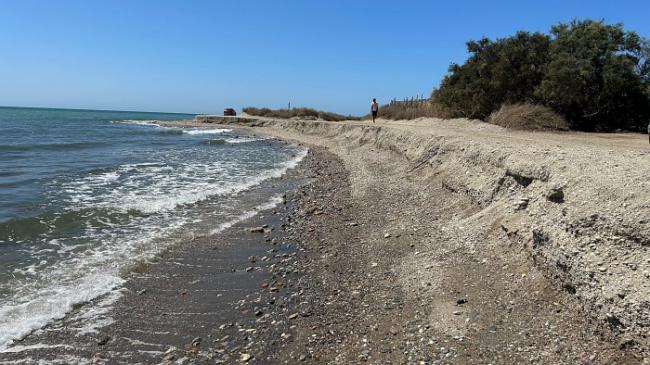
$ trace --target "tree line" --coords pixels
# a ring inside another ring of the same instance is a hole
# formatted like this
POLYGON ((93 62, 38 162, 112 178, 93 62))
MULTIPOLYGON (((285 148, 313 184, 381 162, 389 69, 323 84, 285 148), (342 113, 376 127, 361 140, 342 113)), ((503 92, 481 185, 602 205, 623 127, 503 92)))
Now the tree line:
POLYGON ((503 105, 518 104, 532 104, 546 106, 565 118, 571 128, 588 131, 643 130, 650 121, 650 42, 632 31, 626 31, 622 24, 607 24, 603 21, 585 20, 575 20, 567 24, 561 23, 552 27, 549 33, 519 31, 514 36, 493 40, 486 38, 467 42, 468 58, 463 64, 452 64, 439 87, 433 90, 432 100, 444 106, 450 114, 461 117, 486 119, 503 105))

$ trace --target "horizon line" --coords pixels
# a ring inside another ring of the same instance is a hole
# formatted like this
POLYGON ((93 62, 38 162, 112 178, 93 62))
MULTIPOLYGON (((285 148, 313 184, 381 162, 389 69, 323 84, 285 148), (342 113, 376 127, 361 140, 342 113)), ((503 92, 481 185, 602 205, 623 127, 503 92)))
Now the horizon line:
POLYGON ((60 110, 83 111, 113 112, 119 112, 142 113, 172 114, 197 115, 204 114, 206 113, 198 113, 176 112, 148 111, 130 110, 104 109, 77 108, 55 107, 31 106, 18 106, 4 105, 0 105, 0 108, 28 109, 60 110))

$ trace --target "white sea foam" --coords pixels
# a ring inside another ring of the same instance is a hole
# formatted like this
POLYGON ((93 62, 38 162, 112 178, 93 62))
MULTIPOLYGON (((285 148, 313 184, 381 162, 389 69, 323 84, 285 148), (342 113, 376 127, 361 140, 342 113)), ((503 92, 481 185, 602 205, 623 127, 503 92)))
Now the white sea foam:
POLYGON ((302 150, 291 159, 272 168, 251 176, 224 162, 204 163, 192 163, 179 167, 175 171, 169 166, 154 164, 124 165, 120 169, 123 174, 139 168, 140 174, 128 174, 119 185, 109 190, 110 183, 120 177, 113 176, 114 172, 110 172, 110 179, 103 175, 94 175, 84 179, 71 182, 71 189, 75 193, 70 195, 70 199, 79 209, 88 207, 99 208, 108 208, 124 212, 135 211, 146 213, 153 213, 172 210, 181 205, 193 204, 214 196, 237 193, 248 189, 268 179, 282 176, 286 170, 295 167, 306 155, 306 150, 302 150), (155 180, 143 188, 142 181, 155 180), (219 181, 214 180, 214 176, 219 176, 219 181))
POLYGON ((0 353, 16 353, 35 350, 46 349, 73 349, 73 346, 63 344, 59 344, 53 345, 40 343, 32 345, 24 346, 19 346, 19 345, 0 351, 0 353))
MULTIPOLYGON (((185 222, 183 218, 162 227, 152 226, 145 226, 143 231, 148 233, 141 237, 124 240, 120 236, 106 235, 104 245, 93 248, 44 269, 37 271, 39 275, 49 281, 38 280, 30 281, 15 288, 14 303, 4 303, 0 310, 0 352, 17 339, 21 339, 35 330, 54 320, 63 318, 76 304, 88 302, 120 287, 124 281, 121 275, 121 269, 138 261, 152 258, 163 246, 157 244, 157 240, 180 228, 185 222)), ((87 318, 102 312, 101 308, 111 305, 110 301, 116 298, 110 294, 105 300, 109 301, 108 305, 99 304, 99 309, 93 308, 87 318)), ((88 333, 93 330, 89 327, 88 333)))
POLYGON ((184 134, 193 135, 199 135, 216 134, 220 134, 232 132, 232 130, 230 129, 182 129, 182 130, 184 134))
MULTIPOLYGON (((178 236, 185 226, 197 218, 190 215, 179 214, 175 207, 196 203, 215 195, 230 195, 251 188, 268 179, 282 176, 287 170, 295 167, 307 154, 307 150, 300 150, 289 160, 264 169, 241 170, 219 163, 188 164, 178 171, 170 171, 166 163, 145 163, 124 165, 115 171, 89 175, 84 178, 71 180, 66 188, 71 192, 70 206, 82 208, 105 208, 125 212, 135 210, 157 214, 150 216, 131 216, 129 226, 122 227, 122 232, 109 229, 86 227, 84 241, 102 243, 76 252, 74 243, 67 244, 55 239, 45 243, 45 249, 54 250, 67 258, 51 264, 41 261, 19 270, 29 278, 12 284, 12 299, 0 306, 0 351, 9 347, 15 339, 20 339, 54 320, 63 318, 77 304, 91 301, 120 287, 123 282, 120 270, 137 262, 149 259, 173 242, 168 239, 172 235, 178 236), (211 176, 225 170, 229 172, 228 178, 224 180, 210 180, 211 176), (146 189, 140 189, 142 180, 153 181, 146 189), (261 171, 251 177, 251 171, 261 171)), ((77 315, 80 319, 94 324, 78 327, 78 333, 91 333, 112 320, 106 314, 116 297, 109 295, 107 302, 77 315)), ((282 201, 281 197, 274 197, 269 201, 243 213, 239 213, 208 233, 213 234, 251 217, 261 210, 272 208, 282 201)), ((102 218, 100 222, 109 227, 112 223, 102 218)))
POLYGON ((91 359, 81 358, 82 357, 72 356, 67 355, 65 356, 60 356, 56 359, 50 360, 46 360, 38 358, 26 357, 19 359, 13 359, 9 361, 4 361, 0 360, 0 365, 20 365, 24 364, 29 365, 68 365, 72 364, 79 365, 89 365, 97 363, 91 359))
POLYGON ((97 302, 92 305, 84 307, 71 321, 78 324, 74 328, 78 336, 98 333, 100 329, 105 327, 113 323, 114 319, 110 316, 110 312, 113 306, 123 295, 124 289, 111 291, 97 302))
POLYGON ((253 209, 245 212, 239 216, 229 221, 225 222, 221 224, 216 228, 210 231, 210 236, 221 232, 227 229, 240 222, 244 221, 253 217, 261 211, 272 209, 276 207, 276 206, 284 201, 281 195, 273 196, 269 201, 257 206, 253 209))
MULTIPOLYGON (((124 124, 132 124, 137 125, 152 126, 166 130, 177 131, 181 134, 192 135, 207 135, 228 133, 232 132, 232 129, 224 129, 214 128, 210 129, 204 128, 192 128, 174 127, 170 127, 160 124, 164 121, 154 120, 123 120, 121 121, 111 121, 111 123, 124 124)), ((240 141, 236 138, 232 138, 233 142, 227 141, 230 143, 241 143, 250 142, 251 140, 244 137, 240 141)))
POLYGON ((107 275, 103 273, 95 273, 82 277, 73 284, 67 283, 53 286, 44 291, 40 291, 35 295, 15 304, 7 304, 0 308, 0 350, 4 350, 13 340, 20 339, 53 320, 60 319, 73 309, 75 304, 89 301, 121 285, 123 281, 114 271, 113 275, 107 275))
POLYGON ((232 144, 247 143, 268 140, 269 138, 254 137, 250 137, 246 136, 246 137, 233 138, 229 138, 225 139, 226 142, 232 144))
POLYGON ((175 196, 170 196, 166 199, 160 199, 160 196, 129 196, 118 204, 112 207, 126 211, 131 210, 136 210, 147 213, 150 213, 173 209, 180 205, 193 204, 216 195, 233 194, 243 191, 255 186, 268 179, 280 177, 289 169, 295 167, 300 160, 306 155, 306 152, 301 152, 294 158, 282 164, 278 167, 252 177, 248 177, 230 185, 222 186, 211 186, 207 184, 192 184, 186 187, 176 189, 175 196))
POLYGON ((111 121, 111 123, 118 124, 128 124, 143 125, 147 125, 156 126, 162 121, 156 120, 119 120, 115 121, 111 121))

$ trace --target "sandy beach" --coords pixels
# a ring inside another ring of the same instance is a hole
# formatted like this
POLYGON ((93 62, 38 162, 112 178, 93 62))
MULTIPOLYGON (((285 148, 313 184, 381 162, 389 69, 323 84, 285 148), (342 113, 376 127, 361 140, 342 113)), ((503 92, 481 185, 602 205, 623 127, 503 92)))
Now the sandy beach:
MULTIPOLYGON (((583 134, 562 135, 509 132, 472 121, 431 121, 387 123, 260 120, 226 126, 303 144, 311 150, 298 168, 264 188, 284 192, 283 202, 214 236, 197 238, 163 254, 156 264, 137 268, 108 316, 115 321, 83 337, 66 336, 66 321, 27 338, 16 353, 1 354, 1 363, 29 363, 35 359, 92 359, 97 363, 189 363, 448 364, 644 364, 648 343, 644 335, 648 286, 645 277, 647 230, 646 192, 619 188, 645 179, 649 155, 637 135, 612 135, 605 139, 583 134), (608 174, 594 160, 625 172, 608 174), (597 227, 587 224, 596 211, 602 223, 597 227), (633 217, 618 212, 625 209, 637 212, 633 217)), ((201 126, 194 121, 172 125, 201 126)))
POLYGON ((477 121, 424 119, 412 121, 382 121, 374 126, 367 123, 259 119, 233 125, 251 131, 324 148, 336 155, 348 175, 350 198, 332 194, 309 204, 322 215, 308 215, 302 225, 307 234, 301 245, 322 251, 312 263, 313 280, 332 290, 325 301, 328 305, 323 317, 304 334, 319 340, 304 343, 312 357, 323 363, 529 363, 642 363, 646 360, 649 287, 647 277, 649 227, 647 178, 650 154, 645 136, 637 134, 540 133, 509 131, 477 121), (336 228, 326 210, 339 211, 342 204, 350 213, 336 228), (331 332, 312 329, 331 328, 331 332))
POLYGON ((427 1, 28 1, 4 1, 0 15, 0 234, 0 365, 366 365, 650 365, 650 21, 650 1, 466 1, 462 3, 427 1))

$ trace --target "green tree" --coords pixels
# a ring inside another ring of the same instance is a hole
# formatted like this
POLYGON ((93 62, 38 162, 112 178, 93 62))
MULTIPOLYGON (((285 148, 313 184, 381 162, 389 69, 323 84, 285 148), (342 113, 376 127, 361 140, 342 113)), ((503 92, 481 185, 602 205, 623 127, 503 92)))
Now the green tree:
POLYGON ((647 95, 650 99, 650 40, 645 38, 641 39, 641 45, 640 60, 638 66, 638 72, 642 80, 645 85, 647 95))
POLYGON ((553 38, 550 49, 550 59, 545 76, 536 90, 535 94, 543 103, 564 115, 574 128, 587 130, 635 129, 647 123, 649 102, 643 75, 647 66, 642 59, 642 43, 640 38, 635 32, 626 32, 621 24, 608 25, 600 21, 574 21, 569 24, 560 24, 552 27, 551 32, 553 38))
POLYGON ((493 41, 485 38, 467 43, 469 57, 463 65, 452 64, 438 89, 433 91, 432 98, 449 109, 454 115, 484 119, 503 104, 531 103, 544 105, 559 113, 568 120, 572 128, 584 130, 613 130, 617 129, 636 130, 643 129, 650 120, 650 41, 643 39, 633 32, 625 31, 621 24, 609 25, 601 21, 586 20, 580 21, 575 20, 568 24, 559 24, 551 28, 550 35, 520 31, 514 36, 493 41))
POLYGON ((545 74, 545 67, 548 62, 550 39, 547 35, 520 31, 514 36, 493 41, 486 38, 476 41, 467 41, 467 49, 471 57, 462 65, 454 64, 450 66, 448 75, 443 80, 439 89, 434 91, 434 97, 457 114, 472 118, 485 118, 504 103, 533 102, 536 98, 534 91, 535 87, 540 83, 545 74))

